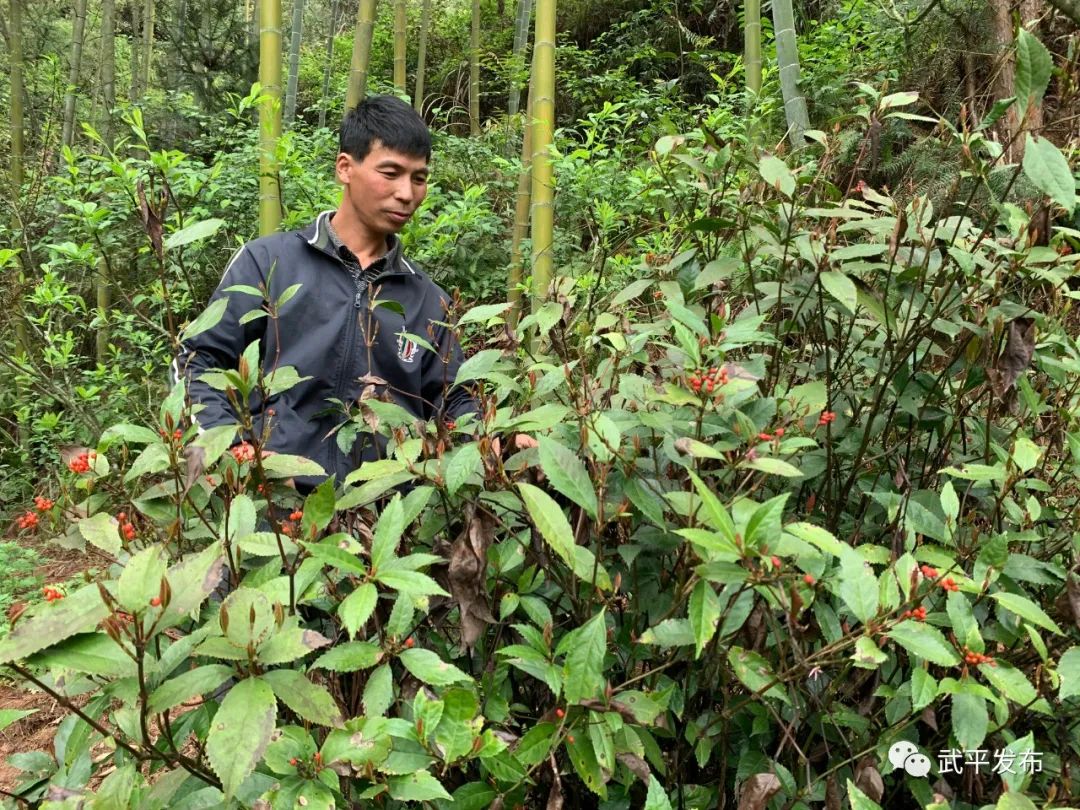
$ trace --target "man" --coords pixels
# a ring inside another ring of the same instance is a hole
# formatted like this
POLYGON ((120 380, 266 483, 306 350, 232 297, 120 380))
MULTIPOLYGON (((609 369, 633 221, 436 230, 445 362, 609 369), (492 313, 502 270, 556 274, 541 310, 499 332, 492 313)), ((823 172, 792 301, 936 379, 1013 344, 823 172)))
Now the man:
MULTIPOLYGON (((385 389, 396 403, 421 419, 452 420, 477 408, 468 391, 452 387, 463 356, 455 335, 444 325, 448 296, 403 254, 397 234, 426 197, 431 141, 426 125, 410 106, 390 95, 366 99, 344 117, 335 169, 344 190, 338 210, 324 212, 304 230, 270 235, 247 243, 232 259, 211 301, 228 296, 225 314, 214 327, 185 341, 173 365, 174 377, 186 376, 190 398, 205 407, 194 416, 201 429, 238 422, 225 394, 198 378, 210 368, 236 369, 241 354, 252 341, 259 340, 263 372, 291 365, 304 380, 285 392, 250 404, 257 432, 268 417, 272 429, 265 449, 310 457, 340 481, 363 462, 379 457, 384 443, 362 433, 347 453, 340 450, 333 430, 347 418, 336 401, 355 405, 365 385, 360 380, 370 374, 386 381, 385 389), (262 305, 249 288, 265 289, 271 303, 297 283, 300 290, 280 308, 276 318, 260 317, 242 322, 244 314, 262 305), (398 306, 371 306, 375 300, 396 302, 398 306), (435 351, 424 348, 410 334, 428 342, 435 351), (230 290, 239 284, 250 292, 230 290)), ((300 479, 296 483, 304 490, 316 481, 300 479)))

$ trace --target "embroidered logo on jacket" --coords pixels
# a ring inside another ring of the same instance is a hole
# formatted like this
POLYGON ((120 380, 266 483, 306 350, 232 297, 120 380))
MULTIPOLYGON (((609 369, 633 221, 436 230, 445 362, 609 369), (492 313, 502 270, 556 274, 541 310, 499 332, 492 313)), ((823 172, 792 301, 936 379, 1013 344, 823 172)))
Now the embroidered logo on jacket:
POLYGON ((405 363, 413 363, 418 353, 418 347, 416 343, 406 337, 405 333, 398 333, 397 352, 401 361, 405 363))

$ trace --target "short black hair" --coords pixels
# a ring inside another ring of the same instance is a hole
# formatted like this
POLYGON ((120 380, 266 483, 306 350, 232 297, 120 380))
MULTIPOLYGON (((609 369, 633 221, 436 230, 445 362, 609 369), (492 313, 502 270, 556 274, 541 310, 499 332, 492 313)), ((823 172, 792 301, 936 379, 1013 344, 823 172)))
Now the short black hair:
POLYGON ((432 146, 430 133, 424 121, 412 107, 397 97, 389 95, 367 97, 346 113, 341 126, 339 138, 339 151, 347 154, 358 161, 362 161, 370 151, 373 143, 377 140, 385 147, 406 155, 430 159, 432 146))

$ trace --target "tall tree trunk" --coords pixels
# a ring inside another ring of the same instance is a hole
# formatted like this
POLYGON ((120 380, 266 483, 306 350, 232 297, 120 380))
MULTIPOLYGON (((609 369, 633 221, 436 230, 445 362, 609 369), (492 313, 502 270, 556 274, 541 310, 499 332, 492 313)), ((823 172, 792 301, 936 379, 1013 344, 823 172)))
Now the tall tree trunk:
POLYGON ((302 36, 304 0, 293 0, 292 23, 289 58, 289 70, 284 113, 284 122, 285 126, 291 126, 295 113, 297 98, 298 76, 300 51, 302 36))
POLYGON ((334 59, 334 44, 337 31, 339 4, 339 0, 333 0, 331 8, 331 15, 327 41, 327 52, 323 78, 319 115, 319 128, 326 127, 327 108, 329 101, 329 88, 334 59))
POLYGON ((23 0, 10 0, 9 62, 10 66, 10 135, 11 151, 9 164, 12 199, 18 200, 24 179, 24 104, 22 5, 23 0))
POLYGON ((68 85, 65 92, 64 103, 62 135, 62 144, 69 147, 73 145, 76 105, 76 96, 78 89, 81 67, 86 18, 86 0, 76 0, 71 52, 69 62, 68 85))
POLYGON ((348 86, 345 106, 346 112, 354 108, 365 97, 369 61, 376 8, 376 0, 360 0, 358 8, 348 86))
POLYGON ((472 0, 470 44, 469 114, 470 134, 475 136, 480 134, 480 88, 479 69, 480 47, 480 0, 472 0))
MULTIPOLYGON (((101 29, 99 59, 102 96, 102 116, 99 126, 99 133, 103 139, 106 150, 111 153, 113 146, 113 111, 116 105, 115 82, 115 0, 102 0, 101 13, 101 29)), ((96 304, 104 320, 111 306, 111 291, 108 274, 108 262, 103 254, 98 260, 95 282, 96 304)), ((105 363, 108 355, 109 331, 105 324, 98 328, 96 336, 96 355, 98 362, 105 363)))
MULTIPOLYGON (((10 74, 10 133, 11 151, 9 168, 10 172, 11 199, 18 201, 21 197, 20 191, 24 178, 24 126, 23 103, 24 94, 23 65, 22 0, 10 0, 9 62, 10 74)), ((16 348, 20 354, 29 350, 29 338, 26 324, 20 314, 15 320, 16 348)), ((19 287, 20 293, 26 281, 26 257, 20 254, 19 287)))
POLYGON ((414 98, 414 108, 419 114, 423 114, 423 106, 425 87, 425 81, 426 57, 428 37, 431 19, 431 0, 423 0, 422 6, 416 70, 414 98))
POLYGON ((534 308, 547 297, 552 278, 552 268, 554 177, 548 149, 553 141, 555 113, 554 93, 555 80, 556 0, 537 0, 535 29, 533 74, 530 88, 532 169, 531 197, 531 235, 534 308))
POLYGON ((806 102, 798 85, 800 69, 792 4, 792 0, 773 0, 772 11, 776 43, 779 72, 789 139, 793 147, 798 148, 806 144, 803 134, 809 127, 809 123, 806 102))
MULTIPOLYGON (((517 7, 512 58, 513 69, 516 71, 519 63, 524 63, 524 54, 527 48, 529 25, 532 8, 532 0, 519 0, 517 7)), ((508 100, 508 115, 517 115, 520 103, 520 84, 515 77, 512 82, 508 100)))
POLYGON ((393 82, 395 90, 402 94, 406 93, 407 71, 407 9, 406 0, 394 0, 394 31, 393 82))
POLYGON ((513 306, 510 312, 510 324, 515 326, 521 313, 521 304, 524 260, 522 254, 522 245, 529 231, 530 195, 532 179, 531 167, 532 155, 532 103, 533 93, 530 88, 527 103, 521 157, 521 167, 518 180, 514 221, 512 235, 510 267, 508 282, 509 292, 509 299, 513 306))
POLYGON ((132 21, 131 36, 129 42, 129 56, 130 78, 128 97, 131 104, 141 100, 142 90, 140 83, 142 72, 140 65, 142 50, 139 40, 142 27, 142 8, 139 0, 130 0, 130 10, 132 21))
POLYGON ((142 55, 140 61, 141 76, 140 81, 140 90, 143 94, 150 88, 153 53, 155 22, 155 0, 145 0, 143 15, 142 55))
POLYGON ((747 89, 757 94, 761 91, 762 79, 761 33, 760 0, 745 0, 744 13, 745 20, 744 37, 744 64, 747 89))
POLYGON ((280 0, 260 0, 260 43, 259 80, 264 99, 259 108, 260 137, 259 150, 260 191, 259 196, 259 223, 260 235, 267 235, 278 231, 281 218, 281 205, 276 150, 281 131, 281 65, 282 57, 281 8, 280 0))
MULTIPOLYGON (((990 0, 993 17, 994 34, 998 52, 997 67, 994 82, 994 94, 997 99, 1004 99, 1015 95, 1015 62, 1013 50, 1014 34, 1010 0, 990 0)), ((1019 136, 1020 124, 1020 115, 1017 104, 1013 104, 999 120, 997 127, 1000 141, 1004 148, 1004 158, 1006 162, 1017 162, 1022 155, 1023 141, 1019 136)))

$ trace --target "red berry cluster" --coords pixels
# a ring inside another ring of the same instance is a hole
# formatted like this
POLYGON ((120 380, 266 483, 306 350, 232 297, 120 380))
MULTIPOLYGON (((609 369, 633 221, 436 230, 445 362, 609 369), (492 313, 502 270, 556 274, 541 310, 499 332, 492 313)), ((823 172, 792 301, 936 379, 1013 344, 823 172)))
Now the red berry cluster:
POLYGON ((920 565, 920 570, 924 577, 931 579, 936 579, 939 575, 938 571, 934 568, 928 565, 920 565))
POLYGON ((298 522, 302 520, 303 516, 303 510, 294 510, 289 516, 290 521, 298 522))
POLYGON ((288 537, 292 538, 296 536, 297 532, 297 527, 295 523, 291 521, 283 521, 281 524, 281 533, 288 537))
POLYGON ((697 369, 689 376, 687 381, 690 388, 696 393, 700 393, 703 388, 707 393, 711 393, 717 385, 723 386, 727 383, 729 378, 726 368, 720 367, 712 367, 708 369, 697 369))
POLYGON ((950 577, 943 580, 940 584, 943 589, 947 591, 959 591, 959 586, 952 577, 950 577))
POLYGON ((453 419, 446 422, 446 430, 451 431, 456 428, 456 423, 453 419))
POLYGON ((907 619, 913 619, 920 622, 925 620, 927 613, 925 606, 919 606, 911 610, 905 610, 902 614, 902 618, 907 619))
POLYGON ((969 650, 966 646, 964 648, 965 653, 964 658, 965 662, 970 665, 988 664, 991 666, 996 666, 996 662, 993 657, 969 650))
POLYGON ((125 512, 121 512, 117 514, 117 519, 121 533, 128 542, 135 538, 136 532, 135 527, 128 520, 128 518, 125 512))
POLYGON ((775 439, 780 439, 785 433, 785 428, 781 427, 778 427, 774 429, 773 433, 763 432, 758 434, 758 438, 763 441, 771 441, 775 439))
POLYGON ((54 501, 46 497, 41 496, 37 496, 34 498, 35 508, 40 512, 46 512, 52 509, 54 505, 54 501))
POLYGON ((249 442, 243 442, 229 449, 236 461, 240 463, 253 461, 255 457, 255 449, 249 442))
POLYGON ((46 586, 41 590, 46 601, 50 603, 64 598, 65 594, 57 588, 52 586, 46 586))
MULTIPOLYGON (((176 442, 180 441, 184 433, 179 429, 175 429, 171 435, 171 439, 176 442)), ((168 441, 170 438, 170 433, 164 429, 159 429, 159 434, 162 439, 168 441)))
POLYGON ((83 452, 69 462, 67 467, 73 472, 79 474, 85 473, 90 471, 92 463, 96 457, 96 453, 92 452, 83 452))
POLYGON ((836 416, 835 412, 826 410, 822 412, 819 418, 818 423, 819 426, 825 426, 835 421, 836 416))
POLYGON ((32 512, 27 512, 19 517, 17 521, 18 528, 21 530, 37 528, 39 521, 38 515, 32 512))

